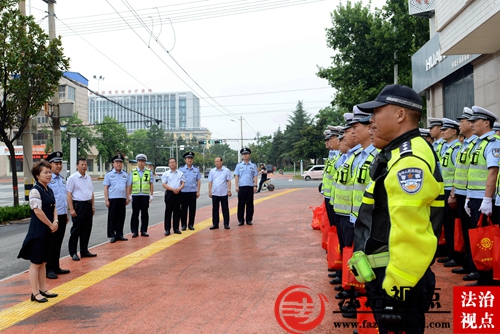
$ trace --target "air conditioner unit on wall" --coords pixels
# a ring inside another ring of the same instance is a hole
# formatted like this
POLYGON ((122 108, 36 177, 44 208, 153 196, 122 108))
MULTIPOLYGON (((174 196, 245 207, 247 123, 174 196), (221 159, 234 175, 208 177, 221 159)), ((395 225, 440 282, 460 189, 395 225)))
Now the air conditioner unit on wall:
POLYGON ((435 10, 435 4, 436 0, 409 0, 409 14, 415 16, 427 17, 427 18, 431 17, 435 10))

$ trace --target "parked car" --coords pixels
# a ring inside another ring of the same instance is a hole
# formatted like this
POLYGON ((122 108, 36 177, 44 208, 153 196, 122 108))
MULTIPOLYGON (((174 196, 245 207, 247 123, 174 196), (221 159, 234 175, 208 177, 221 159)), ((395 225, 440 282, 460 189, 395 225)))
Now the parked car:
POLYGON ((209 174, 211 170, 211 168, 209 168, 205 170, 204 173, 204 178, 208 178, 209 174))
POLYGON ((155 172, 154 174, 155 178, 155 182, 161 181, 162 176, 165 172, 169 171, 170 168, 167 166, 158 166, 155 168, 155 172))
POLYGON ((305 171, 304 170, 302 177, 307 181, 311 180, 312 179, 322 179, 323 175, 324 165, 314 165, 310 167, 305 171))

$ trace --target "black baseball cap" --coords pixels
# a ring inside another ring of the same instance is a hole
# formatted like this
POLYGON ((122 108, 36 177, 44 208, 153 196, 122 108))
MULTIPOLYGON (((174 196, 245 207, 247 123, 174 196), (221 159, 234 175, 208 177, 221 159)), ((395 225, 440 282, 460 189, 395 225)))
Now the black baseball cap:
POLYGON ((402 85, 394 84, 396 85, 388 85, 384 87, 375 100, 356 105, 362 111, 368 113, 373 113, 375 108, 384 106, 389 104, 404 107, 413 110, 417 111, 422 112, 422 104, 421 97, 412 89, 406 86, 402 85))

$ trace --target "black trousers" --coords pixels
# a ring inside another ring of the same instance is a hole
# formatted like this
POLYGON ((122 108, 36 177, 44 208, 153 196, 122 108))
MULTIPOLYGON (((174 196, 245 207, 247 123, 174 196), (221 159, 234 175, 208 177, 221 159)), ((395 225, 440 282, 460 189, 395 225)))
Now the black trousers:
POLYGON ((264 183, 264 182, 268 180, 267 175, 266 173, 266 178, 264 178, 260 180, 257 192, 260 192, 262 188, 262 186, 264 183))
POLYGON ((219 225, 220 218, 219 211, 219 202, 222 209, 223 220, 224 226, 229 226, 230 219, 228 201, 228 196, 216 196, 212 195, 212 218, 213 226, 214 226, 218 227, 219 225))
POLYGON ((470 246, 469 235, 468 231, 471 225, 471 218, 466 212, 464 207, 466 200, 466 195, 456 195, 458 215, 461 220, 462 232, 466 249, 465 258, 463 262, 463 268, 472 271, 476 271, 475 267, 473 264, 470 251, 470 246), (472 262, 472 267, 470 266, 472 262))
POLYGON ((327 211, 327 214, 329 221, 330 226, 336 226, 334 216, 335 215, 333 207, 330 203, 330 199, 329 197, 325 197, 324 199, 326 211, 327 211))
POLYGON ((237 217, 239 222, 252 222, 253 218, 254 210, 254 195, 253 186, 240 186, 238 194, 237 217), (245 218, 246 215, 246 220, 245 218))
POLYGON ((341 231, 340 234, 342 237, 341 250, 345 247, 351 247, 353 246, 354 236, 354 224, 350 222, 350 216, 337 215, 339 216, 338 224, 337 228, 341 231))
POLYGON ((172 191, 167 190, 165 194, 165 204, 166 204, 164 220, 164 226, 166 233, 173 227, 174 232, 179 230, 180 213, 181 197, 180 193, 175 195, 172 191), (173 215, 173 223, 172 220, 172 213, 173 215))
MULTIPOLYGON (((406 313, 403 313, 403 321, 397 330, 403 331, 407 334, 420 334, 425 332, 425 314, 429 309, 434 298, 435 282, 435 276, 429 267, 422 277, 412 289, 411 293, 407 293, 405 299, 402 303, 406 309, 406 313)), ((386 298, 391 298, 386 296, 382 288, 382 283, 385 277, 385 267, 373 269, 376 276, 375 281, 364 283, 367 291, 369 304, 372 309, 375 319, 379 327, 379 333, 384 334, 388 333, 388 324, 382 320, 382 312, 389 303, 386 298)))
POLYGON ((72 217, 73 225, 70 231, 70 236, 68 245, 69 253, 71 256, 77 253, 77 249, 78 241, 80 241, 80 253, 85 254, 89 252, 88 247, 89 242, 92 229, 93 218, 92 205, 91 200, 87 201, 73 201, 73 206, 76 213, 76 217, 72 217))
POLYGON ((197 202, 196 192, 180 192, 181 200, 181 217, 180 215, 181 225, 184 229, 188 226, 192 227, 194 226, 196 211, 196 200, 197 202), (188 218, 188 211, 189 213, 189 221, 188 218))
POLYGON ((58 215, 58 228, 56 232, 50 234, 50 242, 49 257, 46 266, 47 272, 61 269, 59 261, 60 259, 61 248, 64 237, 67 224, 67 215, 66 214, 62 215, 58 215))
POLYGON ((451 192, 450 190, 445 190, 445 197, 444 202, 445 200, 444 214, 442 219, 442 223, 444 227, 444 231, 446 243, 446 253, 448 257, 455 260, 456 262, 461 263, 463 260, 463 254, 457 253, 459 252, 454 251, 454 240, 455 220, 458 216, 458 209, 452 209, 448 204, 448 199, 451 192))
POLYGON ((118 237, 123 237, 123 232, 126 215, 126 198, 117 198, 115 199, 109 199, 110 205, 108 209, 107 231, 107 235, 109 238, 118 237))
POLYGON ((132 195, 132 215, 130 224, 131 232, 134 233, 138 233, 139 229, 139 213, 141 216, 141 224, 140 233, 146 233, 148 229, 149 219, 149 215, 148 211, 149 207, 149 202, 150 196, 146 196, 132 195))

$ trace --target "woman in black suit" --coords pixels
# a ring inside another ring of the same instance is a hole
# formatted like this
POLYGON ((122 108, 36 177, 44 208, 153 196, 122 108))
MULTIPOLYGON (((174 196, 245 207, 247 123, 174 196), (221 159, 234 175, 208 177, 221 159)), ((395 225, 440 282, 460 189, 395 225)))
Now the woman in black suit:
POLYGON ((46 270, 45 265, 48 258, 50 234, 58 230, 58 225, 57 214, 55 204, 55 198, 52 190, 48 185, 52 177, 50 163, 42 159, 40 162, 35 163, 31 171, 36 181, 29 194, 29 202, 31 210, 31 218, 28 232, 21 249, 18 258, 22 258, 31 261, 29 272, 29 279, 32 290, 31 301, 42 303, 48 301, 47 298, 57 297, 57 295, 48 291, 46 287, 46 270))

